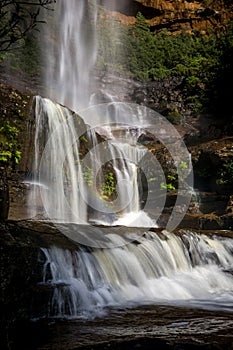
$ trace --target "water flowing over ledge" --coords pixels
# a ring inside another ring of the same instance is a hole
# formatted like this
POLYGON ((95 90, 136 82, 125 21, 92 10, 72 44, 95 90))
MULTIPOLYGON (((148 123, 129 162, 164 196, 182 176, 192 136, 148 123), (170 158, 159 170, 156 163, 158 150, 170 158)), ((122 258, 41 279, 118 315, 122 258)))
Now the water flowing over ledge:
POLYGON ((55 286, 50 306, 50 315, 61 317, 65 315, 76 317, 97 314, 107 306, 124 306, 136 304, 169 304, 179 306, 191 305, 195 307, 217 310, 232 311, 233 299, 233 278, 230 273, 233 265, 233 239, 215 237, 201 236, 191 232, 186 232, 181 236, 177 236, 172 233, 164 232, 157 234, 149 231, 140 236, 133 231, 125 235, 110 234, 109 238, 114 248, 86 250, 85 248, 73 253, 53 247, 42 250, 44 257, 43 283, 50 283, 55 286), (134 240, 128 244, 128 239, 134 240))
POLYGON ((48 298, 47 313, 40 316, 59 317, 91 318, 105 313, 108 307, 130 307, 134 305, 169 305, 211 310, 232 311, 233 301, 233 278, 232 274, 233 258, 233 239, 230 231, 204 232, 200 233, 189 230, 178 230, 173 233, 160 229, 144 229, 125 227, 107 227, 95 226, 98 237, 102 234, 99 247, 96 246, 95 230, 93 226, 68 224, 61 224, 61 231, 51 223, 21 221, 17 223, 9 221, 9 228, 12 236, 32 246, 41 246, 38 263, 41 269, 38 285, 39 290, 48 292, 48 298), (77 244, 77 239, 71 240, 62 234, 62 230, 70 231, 70 235, 79 233, 89 245, 77 244), (104 241, 107 248, 100 248, 104 241))
POLYGON ((192 165, 190 155, 181 137, 172 125, 161 115, 145 107, 136 104, 118 103, 113 102, 89 107, 77 114, 65 107, 46 98, 35 96, 32 112, 35 118, 35 129, 33 179, 28 182, 32 188, 29 197, 28 206, 30 207, 29 216, 36 216, 40 214, 50 220, 83 224, 90 223, 147 227, 156 227, 158 219, 163 210, 166 199, 167 188, 164 170, 154 154, 141 144, 138 140, 147 127, 153 130, 154 137, 170 151, 171 161, 176 169, 178 181, 176 202, 167 224, 168 229, 173 229, 179 224, 188 208, 192 194, 192 165), (153 207, 153 216, 149 213, 153 207))
POLYGON ((3 313, 4 321, 12 319, 12 300, 18 300, 14 308, 14 316, 20 321, 15 323, 17 333, 21 329, 20 334, 21 344, 29 343, 27 337, 21 338, 25 331, 22 327, 27 319, 33 320, 27 326, 35 332, 35 344, 47 343, 49 339, 55 344, 60 338, 60 331, 64 338, 60 345, 61 349, 67 349, 67 340, 71 350, 73 342, 79 347, 101 344, 101 348, 105 349, 106 341, 115 349, 120 349, 124 342, 160 344, 158 339, 170 339, 173 344, 189 342, 191 338, 193 344, 208 344, 214 340, 221 350, 224 344, 230 344, 232 322, 230 322, 233 303, 233 277, 232 272, 233 240, 231 231, 197 231, 185 229, 177 229, 173 233, 157 228, 112 227, 70 224, 60 224, 61 231, 52 222, 40 221, 9 221, 5 226, 0 225, 1 250, 3 266, 1 268, 3 283, 2 295, 4 306, 3 313), (72 241, 61 230, 75 234, 79 233, 90 246, 77 244, 77 240, 72 241), (109 244, 108 248, 96 247, 95 232, 102 233, 102 241, 109 244), (45 337, 37 336, 42 331, 45 337), (125 332, 129 335, 130 339, 124 337, 125 332), (178 330, 180 335, 178 342, 177 335, 178 330))

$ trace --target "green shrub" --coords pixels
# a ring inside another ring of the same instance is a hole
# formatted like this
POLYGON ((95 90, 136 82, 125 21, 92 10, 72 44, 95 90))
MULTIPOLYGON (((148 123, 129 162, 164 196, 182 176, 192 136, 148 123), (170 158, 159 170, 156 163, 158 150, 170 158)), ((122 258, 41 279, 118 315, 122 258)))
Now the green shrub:
POLYGON ((93 185, 93 179, 94 175, 93 173, 93 169, 87 166, 85 166, 85 168, 83 172, 83 179, 85 183, 86 183, 88 187, 92 187, 93 185))
POLYGON ((218 176, 217 183, 221 185, 225 184, 229 185, 232 184, 233 186, 233 160, 228 160, 230 161, 225 162, 218 172, 218 176))
POLYGON ((15 126, 9 125, 11 124, 7 121, 6 120, 0 128, 0 164, 4 166, 5 167, 14 167, 19 161, 21 157, 21 151, 18 149, 20 148, 17 140, 18 130, 15 126))
POLYGON ((183 86, 183 90, 186 94, 187 101, 196 112, 204 111, 206 112, 210 111, 214 112, 222 108, 227 109, 227 115, 232 115, 232 109, 229 102, 229 97, 227 103, 225 96, 229 96, 231 90, 225 88, 231 84, 230 79, 232 72, 233 48, 233 27, 230 23, 225 31, 217 34, 211 29, 206 36, 196 32, 194 36, 184 32, 180 34, 171 35, 165 30, 151 32, 148 23, 141 13, 137 14, 135 25, 124 25, 112 19, 103 19, 99 25, 99 36, 100 42, 99 46, 98 63, 99 67, 115 72, 119 71, 142 81, 159 80, 169 77, 180 76, 183 86), (227 80, 229 84, 224 84, 227 80))
POLYGON ((102 194, 104 198, 108 199, 115 193, 116 189, 116 185, 115 178, 113 172, 109 172, 104 175, 104 182, 102 186, 102 194))

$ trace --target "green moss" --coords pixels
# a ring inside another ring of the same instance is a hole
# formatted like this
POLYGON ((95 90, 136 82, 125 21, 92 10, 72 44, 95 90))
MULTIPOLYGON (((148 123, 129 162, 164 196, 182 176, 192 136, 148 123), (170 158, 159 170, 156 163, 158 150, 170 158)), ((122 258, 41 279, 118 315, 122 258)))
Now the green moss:
POLYGON ((173 124, 175 125, 179 125, 181 120, 181 117, 179 113, 175 111, 170 111, 172 112, 169 112, 166 118, 173 124))

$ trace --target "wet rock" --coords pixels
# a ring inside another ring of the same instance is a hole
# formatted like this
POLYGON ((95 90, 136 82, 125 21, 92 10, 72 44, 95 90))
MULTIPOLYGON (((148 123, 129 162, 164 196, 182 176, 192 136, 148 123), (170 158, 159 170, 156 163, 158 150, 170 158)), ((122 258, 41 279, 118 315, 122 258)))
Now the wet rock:
POLYGON ((8 217, 9 207, 10 206, 9 199, 9 187, 8 185, 6 171, 5 173, 4 168, 2 169, 0 165, 0 172, 1 170, 0 177, 0 222, 2 222, 6 221, 8 217))
POLYGON ((141 86, 135 88, 132 95, 132 100, 139 104, 142 104, 160 113, 165 117, 169 116, 169 113, 175 112, 181 115, 185 113, 184 101, 182 98, 182 78, 173 77, 171 78, 167 78, 162 81, 156 81, 148 83, 141 84, 141 86))
POLYGON ((226 213, 227 205, 228 205, 229 195, 225 194, 218 194, 214 192, 199 192, 197 196, 198 196, 199 208, 200 212, 204 214, 214 213, 220 216, 226 213))
POLYGON ((181 222, 178 227, 181 228, 190 228, 196 230, 231 230, 233 226, 233 215, 225 215, 219 216, 215 214, 211 213, 213 214, 186 214, 181 222))
POLYGON ((195 177, 195 181, 194 186, 200 190, 200 191, 213 192, 224 195, 228 195, 232 194, 232 177, 230 171, 230 165, 232 160, 233 152, 233 137, 222 137, 224 138, 215 139, 210 141, 206 141, 202 140, 199 145, 189 147, 189 151, 191 152, 194 171, 195 177))
POLYGON ((226 210, 227 214, 229 214, 233 215, 233 195, 230 195, 229 200, 227 204, 226 210))

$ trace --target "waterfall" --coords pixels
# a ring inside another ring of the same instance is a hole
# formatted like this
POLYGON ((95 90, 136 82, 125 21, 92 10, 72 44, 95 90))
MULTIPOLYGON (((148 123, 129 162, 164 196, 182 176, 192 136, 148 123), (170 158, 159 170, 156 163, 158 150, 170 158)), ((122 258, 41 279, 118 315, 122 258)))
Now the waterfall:
MULTIPOLYGON (((155 226, 156 222, 149 217, 146 212, 141 211, 139 190, 138 165, 145 153, 145 148, 136 143, 141 131, 141 109, 135 113, 134 108, 129 109, 122 104, 114 104, 106 91, 107 98, 110 102, 103 107, 98 102, 98 93, 92 93, 95 80, 93 73, 96 60, 98 45, 97 35, 98 1, 74 0, 60 0, 56 2, 53 14, 47 14, 47 33, 52 39, 45 51, 45 62, 46 68, 45 81, 47 88, 46 94, 48 98, 44 99, 37 96, 35 100, 35 108, 34 113, 36 121, 34 167, 34 191, 30 196, 29 205, 32 211, 33 205, 40 208, 39 213, 48 218, 56 221, 81 223, 94 222, 105 224, 121 224, 150 226, 155 226), (78 139, 83 133, 77 126, 74 120, 76 116, 71 110, 80 115, 86 124, 87 137, 90 144, 89 155, 81 159, 78 139), (108 161, 112 166, 111 175, 114 179, 114 185, 111 190, 115 192, 115 198, 106 198, 105 191, 100 192, 106 181, 106 172, 102 169, 108 161), (100 134, 106 140, 101 147, 96 132, 100 134)), ((34 208, 32 215, 38 214, 38 210, 34 208)))
POLYGON ((79 116, 63 106, 48 99, 37 96, 34 103, 34 111, 36 127, 35 131, 34 182, 31 183, 33 190, 29 199, 30 208, 34 211, 34 215, 39 213, 52 221, 84 223, 91 222, 105 224, 122 225, 126 224, 136 226, 155 226, 156 223, 140 210, 140 203, 138 173, 138 165, 146 152, 145 148, 137 144, 136 137, 127 128, 121 131, 121 137, 114 137, 111 132, 111 138, 99 143, 96 132, 87 126, 79 116), (102 166, 111 161, 111 172, 114 173, 115 199, 110 200, 103 197, 100 189, 107 185, 102 166), (90 144, 90 150, 84 158, 80 160, 80 137, 84 137, 85 141, 90 144), (98 177, 99 184, 95 183, 98 177), (128 143, 130 137, 132 142, 128 143))
POLYGON ((43 284, 54 285, 54 291, 50 301, 49 316, 93 317, 103 312, 106 306, 128 306, 138 304, 167 304, 230 311, 232 306, 233 298, 232 292, 233 286, 232 268, 233 264, 233 239, 215 236, 199 235, 190 231, 182 232, 180 236, 164 231, 159 234, 148 231, 142 236, 138 237, 132 230, 131 234, 134 239, 129 244, 123 234, 112 234, 110 240, 119 247, 108 249, 86 249, 81 247, 76 251, 69 251, 54 247, 47 249, 43 248, 40 258, 43 262, 43 284))
MULTIPOLYGON (((136 141, 146 128, 150 128, 150 133, 167 147, 179 172, 179 165, 183 162, 189 171, 191 162, 186 148, 176 130, 159 114, 142 106, 126 103, 115 103, 107 91, 102 91, 99 97, 95 74, 98 45, 98 41, 103 39, 98 37, 98 20, 103 14, 103 9, 99 12, 99 0, 58 0, 55 5, 53 13, 47 13, 46 37, 52 39, 46 40, 48 44, 44 51, 46 93, 47 99, 36 102, 36 136, 35 148, 34 185, 39 179, 39 183, 34 192, 34 202, 39 203, 49 219, 65 222, 87 223, 93 221, 108 224, 155 227, 156 221, 160 214, 165 200, 158 191, 159 182, 166 183, 162 169, 153 159, 147 160, 147 164, 152 162, 155 169, 148 180, 158 179, 153 189, 148 187, 147 199, 153 194, 154 200, 158 198, 155 215, 151 218, 145 205, 141 211, 140 190, 138 184, 142 183, 139 174, 147 174, 148 167, 144 166, 143 160, 148 152, 136 141), (87 137, 92 145, 89 149, 90 156, 86 165, 86 156, 80 160, 80 151, 76 136, 82 136, 83 132, 77 129, 71 120, 75 115, 71 110, 78 114, 86 124, 87 137), (112 183, 106 197, 106 176, 112 183), (93 135, 97 131, 104 141, 101 147, 98 138, 93 135), (106 175, 106 168, 109 164, 113 168, 106 175), (101 104, 104 93, 108 102, 101 104), (44 105, 41 109, 37 105, 44 105), (98 212, 104 213, 98 216, 98 212), (89 182, 87 187, 85 181, 89 182), (64 117, 68 112, 69 116, 64 117)), ((167 228, 172 229, 178 225, 189 204, 190 196, 186 188, 178 188, 178 192, 176 204, 177 210, 170 218, 167 228)), ((183 187, 185 181, 180 181, 183 187)), ((103 6, 108 4, 104 1, 103 6)))
MULTIPOLYGON (((180 164, 185 163, 185 172, 189 171, 191 162, 190 155, 176 130, 171 126, 166 124, 163 117, 143 106, 111 102, 107 104, 102 104, 82 110, 77 114, 65 107, 48 99, 36 96, 34 106, 34 112, 36 123, 35 137, 34 178, 34 191, 29 201, 30 208, 41 206, 48 219, 63 222, 88 223, 92 222, 104 224, 149 227, 156 227, 156 221, 163 209, 166 197, 166 191, 161 192, 160 183, 166 183, 164 172, 156 157, 137 141, 143 131, 141 125, 153 126, 155 137, 162 142, 167 142, 167 134, 172 136, 172 143, 169 139, 167 147, 173 157, 178 169, 180 164), (142 176, 147 177, 146 202, 142 209, 140 195, 144 190, 140 190, 142 176), (89 146, 83 151, 80 147, 80 138, 89 146), (167 133, 163 133, 161 126, 167 128, 167 133), (148 214, 153 205, 152 217, 148 214), (158 128, 152 123, 157 119, 158 128), (105 128, 99 135, 96 134, 105 128), (106 186, 110 187, 107 191, 106 186)), ((182 179, 178 188, 177 203, 177 213, 171 217, 171 224, 169 229, 177 226, 189 203, 191 197, 190 186, 185 186, 185 177, 181 173, 182 179)))
POLYGON ((98 0, 57 0, 54 12, 48 20, 48 35, 52 38, 46 50, 46 70, 45 79, 47 86, 46 98, 35 97, 34 112, 36 121, 34 178, 35 187, 32 204, 41 205, 44 216, 55 222, 86 224, 73 226, 73 233, 67 223, 60 232, 71 231, 67 236, 82 245, 75 252, 54 247, 41 249, 40 260, 43 265, 43 277, 41 284, 51 287, 53 291, 49 305, 49 316, 91 317, 103 312, 106 307, 153 303, 199 307, 229 311, 233 301, 232 257, 233 245, 230 238, 201 235, 186 231, 176 235, 167 231, 157 234, 144 227, 156 227, 156 220, 160 215, 166 199, 161 193, 160 183, 167 183, 161 166, 151 152, 138 143, 138 139, 145 129, 168 150, 181 180, 178 185, 176 204, 167 224, 168 230, 176 228, 185 214, 191 198, 190 184, 186 184, 186 178, 192 179, 190 155, 175 128, 157 113, 145 107, 127 103, 118 103, 106 92, 107 103, 101 103, 96 90, 94 73, 98 44, 97 40, 98 0), (122 225, 143 227, 143 233, 138 236, 136 229, 128 228, 123 232, 101 235, 103 229, 87 224, 92 222, 113 226, 122 225), (140 194, 141 172, 145 175, 147 182, 147 204, 141 209, 140 194), (155 217, 150 218, 147 205, 152 200, 155 217), (81 137, 88 146, 82 154, 81 137), (80 241, 74 238, 76 229, 80 235, 80 241))

